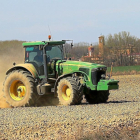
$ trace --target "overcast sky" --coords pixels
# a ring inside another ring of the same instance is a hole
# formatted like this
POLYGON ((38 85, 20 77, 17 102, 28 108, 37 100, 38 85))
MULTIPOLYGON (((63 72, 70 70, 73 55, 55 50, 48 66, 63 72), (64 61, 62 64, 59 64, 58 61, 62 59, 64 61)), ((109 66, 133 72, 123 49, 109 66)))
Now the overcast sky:
POLYGON ((91 43, 98 42, 98 37, 101 35, 105 35, 117 33, 123 31, 131 32, 130 34, 140 38, 140 0, 4 0, 0 0, 0 40, 11 40, 15 39, 18 40, 31 41, 35 41, 48 40, 48 36, 51 32, 53 40, 57 40, 70 39, 74 40, 75 43, 80 42, 86 42, 91 43))

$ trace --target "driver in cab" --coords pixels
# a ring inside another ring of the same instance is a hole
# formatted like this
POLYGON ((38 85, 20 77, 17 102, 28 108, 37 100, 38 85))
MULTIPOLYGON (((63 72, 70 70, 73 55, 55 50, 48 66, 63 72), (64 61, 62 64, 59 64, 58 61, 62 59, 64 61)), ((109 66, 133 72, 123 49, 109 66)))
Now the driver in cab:
POLYGON ((43 60, 43 54, 42 56, 41 51, 38 51, 36 56, 34 57, 34 61, 41 62, 42 64, 43 60))

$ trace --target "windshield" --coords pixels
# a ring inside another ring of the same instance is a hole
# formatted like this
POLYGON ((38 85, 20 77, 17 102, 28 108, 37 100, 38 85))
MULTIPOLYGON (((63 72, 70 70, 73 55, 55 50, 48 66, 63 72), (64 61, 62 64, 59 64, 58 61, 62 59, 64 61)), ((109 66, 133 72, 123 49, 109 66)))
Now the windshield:
POLYGON ((51 61, 53 59, 63 59, 63 46, 62 45, 59 45, 55 46, 47 46, 46 48, 46 52, 48 61, 51 61))
MULTIPOLYGON (((39 46, 29 46, 24 49, 26 50, 25 57, 25 62, 29 62, 36 61, 42 63, 43 63, 43 51, 41 50, 39 50, 39 46)), ((62 45, 59 45, 55 46, 47 46, 46 49, 47 58, 47 62, 49 62, 53 59, 63 59, 63 47, 62 45)))

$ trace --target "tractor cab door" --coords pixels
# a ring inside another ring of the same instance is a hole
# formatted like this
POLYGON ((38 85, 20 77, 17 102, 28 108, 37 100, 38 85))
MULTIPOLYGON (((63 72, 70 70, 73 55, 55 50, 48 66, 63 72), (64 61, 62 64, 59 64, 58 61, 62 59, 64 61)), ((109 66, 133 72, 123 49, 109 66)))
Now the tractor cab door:
MULTIPOLYGON (((26 47, 25 58, 25 63, 29 63, 33 64, 36 69, 38 73, 40 78, 44 78, 45 74, 44 73, 44 66, 43 55, 43 51, 41 50, 39 50, 39 46, 28 46, 30 47, 26 47)), ((47 59, 47 63, 46 66, 47 64, 48 73, 48 77, 53 77, 51 76, 52 74, 52 73, 50 65, 50 61, 49 57, 45 58, 47 59)))
POLYGON ((25 48, 25 63, 29 63, 33 64, 37 71, 39 75, 39 76, 44 75, 44 71, 43 56, 43 51, 41 50, 39 50, 39 46, 29 46, 25 48))

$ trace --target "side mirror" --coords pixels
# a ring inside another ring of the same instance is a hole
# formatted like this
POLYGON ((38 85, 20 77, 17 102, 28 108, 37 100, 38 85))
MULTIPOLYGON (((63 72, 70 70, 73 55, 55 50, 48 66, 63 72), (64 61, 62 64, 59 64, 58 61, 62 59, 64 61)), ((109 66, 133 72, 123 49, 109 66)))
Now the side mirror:
POLYGON ((71 50, 73 46, 73 43, 71 43, 71 50))

